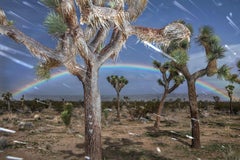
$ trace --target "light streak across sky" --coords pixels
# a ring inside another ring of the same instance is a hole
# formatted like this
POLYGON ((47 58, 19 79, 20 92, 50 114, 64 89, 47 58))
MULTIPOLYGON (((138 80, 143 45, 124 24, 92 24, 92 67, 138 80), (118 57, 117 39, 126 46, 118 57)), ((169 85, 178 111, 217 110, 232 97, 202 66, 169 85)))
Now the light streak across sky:
POLYGON ((33 66, 22 61, 11 56, 4 53, 0 51, 0 56, 4 57, 11 60, 12 61, 16 63, 21 65, 22 66, 26 67, 30 69, 31 69, 35 68, 33 66))

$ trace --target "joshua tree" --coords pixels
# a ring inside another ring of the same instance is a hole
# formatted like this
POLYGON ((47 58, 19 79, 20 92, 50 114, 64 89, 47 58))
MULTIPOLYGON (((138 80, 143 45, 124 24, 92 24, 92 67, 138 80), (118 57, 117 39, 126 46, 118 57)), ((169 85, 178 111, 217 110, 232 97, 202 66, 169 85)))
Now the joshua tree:
POLYGON ((157 113, 156 120, 154 124, 154 125, 155 128, 159 128, 160 122, 160 118, 162 110, 164 106, 165 98, 166 100, 167 95, 174 91, 178 86, 184 82, 184 77, 180 75, 179 74, 176 70, 172 69, 169 62, 162 64, 161 63, 157 61, 153 61, 153 66, 161 72, 162 76, 162 78, 157 80, 159 85, 164 87, 164 91, 162 96, 160 100, 160 102, 157 113), (172 83, 170 82, 175 81, 172 83))
POLYGON ((229 108, 230 114, 233 114, 232 103, 232 101, 233 91, 235 87, 232 85, 227 85, 225 88, 228 94, 230 100, 229 104, 229 108))
POLYGON ((21 106, 23 107, 24 106, 25 98, 23 94, 20 100, 21 100, 21 106))
POLYGON ((225 52, 224 48, 220 45, 218 37, 214 33, 212 28, 207 26, 203 26, 205 27, 200 28, 200 32, 197 38, 197 42, 205 48, 206 55, 207 59, 207 66, 204 68, 194 72, 195 73, 190 73, 190 72, 187 66, 188 56, 187 51, 189 43, 185 41, 177 44, 173 42, 166 50, 166 52, 176 59, 170 63, 172 64, 178 71, 182 73, 185 78, 187 82, 188 90, 188 94, 190 110, 191 117, 192 131, 192 137, 193 137, 191 146, 194 148, 201 148, 200 137, 200 132, 199 119, 198 110, 197 97, 196 88, 195 84, 197 79, 206 75, 208 76, 212 76, 218 73, 219 77, 229 77, 230 69, 228 66, 224 65, 218 69, 217 66, 217 59, 222 58, 225 52))
POLYGON ((213 96, 213 98, 215 102, 215 107, 217 107, 219 103, 220 99, 220 97, 218 96, 213 96))
POLYGON ((8 111, 11 111, 11 107, 10 102, 11 104, 12 93, 8 92, 2 94, 3 101, 5 101, 7 105, 8 109, 8 111))
POLYGON ((152 43, 162 45, 166 47, 173 41, 181 42, 186 39, 190 40, 190 31, 186 26, 178 22, 174 22, 162 28, 158 29, 136 26, 132 24, 141 14, 144 10, 147 4, 147 0, 138 0, 136 1, 130 0, 56 0, 42 0, 42 2, 52 10, 45 20, 44 24, 52 36, 57 40, 57 46, 53 49, 43 45, 19 30, 7 18, 4 11, 0 9, 0 34, 7 36, 17 42, 22 44, 35 56, 41 60, 37 68, 39 75, 45 77, 49 77, 50 70, 55 67, 65 66, 68 71, 75 76, 82 82, 84 93, 85 123, 85 155, 92 160, 100 160, 102 155, 101 142, 101 103, 98 85, 98 75, 100 67, 110 58, 116 59, 122 47, 125 43, 129 36, 134 35, 142 41, 146 41, 152 43))
POLYGON ((120 77, 116 75, 112 75, 107 77, 107 81, 113 86, 117 94, 117 100, 116 98, 117 104, 117 120, 120 121, 120 92, 124 86, 128 84, 128 81, 124 76, 120 76, 120 77))

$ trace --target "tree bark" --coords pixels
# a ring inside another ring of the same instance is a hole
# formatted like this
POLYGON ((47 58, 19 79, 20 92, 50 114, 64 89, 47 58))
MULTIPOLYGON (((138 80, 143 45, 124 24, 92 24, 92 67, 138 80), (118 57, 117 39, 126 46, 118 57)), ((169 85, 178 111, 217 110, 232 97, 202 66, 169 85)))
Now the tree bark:
POLYGON ((98 86, 98 69, 100 68, 88 67, 87 73, 85 78, 83 88, 84 86, 84 97, 85 117, 85 156, 90 158, 90 160, 101 160, 102 158, 101 137, 101 103, 100 94, 98 86))
POLYGON ((156 120, 154 124, 155 129, 156 128, 159 128, 160 124, 162 110, 164 106, 166 95, 167 97, 167 92, 165 91, 161 99, 158 109, 156 120))
POLYGON ((208 63, 207 70, 207 76, 210 76, 208 77, 212 76, 217 73, 218 70, 217 65, 217 60, 216 59, 212 60, 212 61, 208 63))
MULTIPOLYGON (((207 67, 207 76, 210 77, 217 73, 218 68, 217 67, 217 59, 215 59, 210 61, 209 60, 207 67)), ((211 51, 209 47, 207 46, 203 46, 205 47, 206 57, 210 56, 211 55, 211 51)))
POLYGON ((118 91, 117 94, 117 120, 120 121, 120 95, 118 91))
POLYGON ((10 112, 12 112, 11 109, 10 105, 10 101, 8 99, 7 104, 9 113, 10 112))
POLYGON ((201 147, 200 138, 200 129, 199 120, 198 109, 197 98, 195 85, 195 81, 196 80, 192 79, 188 81, 187 80, 188 88, 188 93, 190 106, 190 110, 192 131, 192 138, 193 136, 191 147, 194 148, 199 148, 201 147))
POLYGON ((232 101, 232 97, 230 97, 230 109, 229 107, 230 111, 230 114, 233 114, 232 101))

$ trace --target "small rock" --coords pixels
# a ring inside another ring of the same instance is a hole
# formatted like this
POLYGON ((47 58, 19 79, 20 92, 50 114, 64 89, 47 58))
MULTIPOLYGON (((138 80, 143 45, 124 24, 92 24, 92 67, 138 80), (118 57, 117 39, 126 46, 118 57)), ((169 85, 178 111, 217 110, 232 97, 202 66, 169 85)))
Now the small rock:
POLYGON ((63 123, 62 122, 61 117, 59 116, 55 116, 52 121, 57 124, 63 123))
POLYGON ((209 115, 209 112, 205 111, 203 111, 201 115, 204 119, 205 118, 209 117, 210 113, 209 115))
POLYGON ((48 115, 47 115, 43 117, 49 120, 55 119, 54 118, 54 116, 48 115))
POLYGON ((34 126, 32 122, 21 122, 18 124, 19 130, 31 130, 34 126))
POLYGON ((6 138, 4 137, 0 137, 0 149, 5 149, 7 147, 8 143, 6 138))
POLYGON ((156 120, 156 116, 158 116, 156 113, 156 115, 148 113, 147 112, 146 117, 147 119, 151 121, 155 121, 156 120))
POLYGON ((36 121, 41 120, 41 118, 39 114, 35 114, 34 117, 35 122, 36 121))

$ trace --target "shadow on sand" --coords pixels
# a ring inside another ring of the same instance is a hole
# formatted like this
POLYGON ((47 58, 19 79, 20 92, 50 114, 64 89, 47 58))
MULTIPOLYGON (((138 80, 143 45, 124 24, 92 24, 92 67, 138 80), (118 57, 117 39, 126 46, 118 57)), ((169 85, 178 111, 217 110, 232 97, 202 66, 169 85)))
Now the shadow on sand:
POLYGON ((165 137, 163 136, 167 137, 171 138, 171 139, 179 142, 189 147, 191 146, 189 142, 188 143, 189 139, 189 138, 185 136, 187 135, 180 132, 176 132, 167 130, 162 130, 156 129, 153 127, 146 127, 146 128, 148 131, 146 133, 147 136, 155 138, 160 137, 165 137))
POLYGON ((144 160, 171 160, 171 159, 161 156, 156 152, 142 149, 142 147, 140 146, 145 145, 141 142, 139 142, 133 141, 129 139, 124 138, 120 139, 114 139, 109 137, 105 139, 104 146, 105 146, 103 150, 104 159, 109 160, 144 160))

